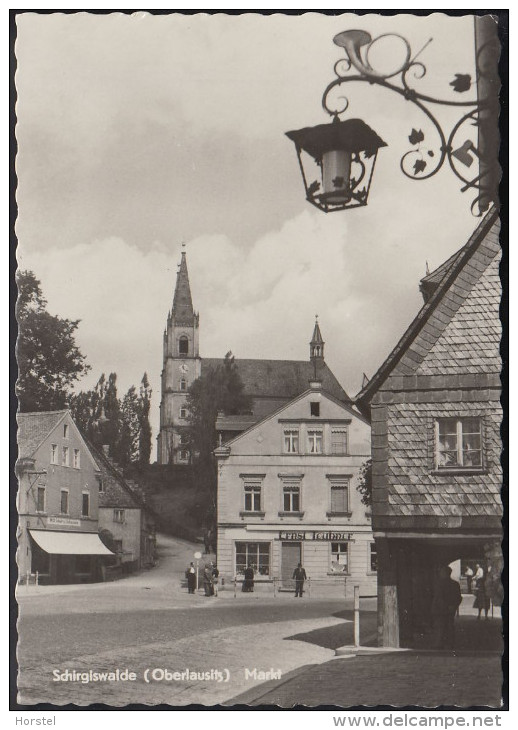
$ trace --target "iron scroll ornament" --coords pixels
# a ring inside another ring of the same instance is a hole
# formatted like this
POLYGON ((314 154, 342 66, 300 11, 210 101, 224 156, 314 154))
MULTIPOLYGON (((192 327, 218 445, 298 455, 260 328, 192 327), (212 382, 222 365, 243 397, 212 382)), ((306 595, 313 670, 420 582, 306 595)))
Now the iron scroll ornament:
MULTIPOLYGON (((472 212, 479 217, 483 211, 479 202, 489 196, 496 199, 496 190, 491 189, 491 179, 496 161, 482 159, 483 153, 469 138, 457 147, 460 132, 468 125, 480 127, 481 114, 498 118, 498 94, 486 99, 454 100, 436 98, 419 92, 414 86, 415 82, 424 77, 427 72, 426 66, 416 59, 431 41, 431 38, 413 58, 410 45, 404 37, 395 33, 385 33, 373 39, 368 32, 361 30, 350 30, 337 34, 332 41, 344 49, 346 56, 335 63, 334 71, 337 78, 330 82, 322 95, 322 106, 327 113, 337 120, 348 108, 350 103, 345 95, 337 95, 333 105, 332 95, 346 83, 357 82, 378 86, 396 93, 417 107, 431 123, 437 135, 438 145, 433 149, 428 146, 423 147, 425 136, 421 129, 412 129, 408 138, 412 148, 403 155, 400 161, 400 169, 409 179, 426 180, 437 174, 447 160, 457 178, 463 183, 462 192, 472 188, 479 193, 471 205, 472 212), (396 38, 402 45, 404 60, 398 67, 385 73, 375 68, 371 63, 372 48, 384 38, 396 38), (429 105, 437 105, 467 110, 446 134, 429 105), (477 158, 480 163, 479 174, 470 179, 458 167, 458 162, 468 169, 477 158)), ((476 55, 477 81, 483 75, 481 59, 486 53, 494 58, 499 51, 491 40, 479 48, 476 55)), ((456 73, 450 84, 455 92, 464 93, 474 86, 470 74, 456 73)))

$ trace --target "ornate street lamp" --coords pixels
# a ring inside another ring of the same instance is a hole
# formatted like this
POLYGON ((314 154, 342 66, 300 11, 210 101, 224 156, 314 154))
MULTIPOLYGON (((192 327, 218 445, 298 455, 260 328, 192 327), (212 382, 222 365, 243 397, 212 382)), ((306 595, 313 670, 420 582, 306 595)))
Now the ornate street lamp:
POLYGON ((322 99, 323 109, 334 118, 332 122, 289 132, 287 136, 295 143, 297 154, 308 201, 327 212, 366 205, 378 149, 387 144, 361 119, 340 120, 340 116, 348 109, 349 101, 342 93, 339 97, 340 107, 333 104, 334 92, 350 82, 363 82, 395 92, 420 110, 432 125, 436 133, 435 143, 428 142, 422 129, 413 128, 407 137, 412 148, 404 154, 400 162, 401 171, 411 179, 424 180, 434 176, 447 160, 452 171, 463 183, 462 192, 473 189, 478 193, 471 206, 474 213, 480 215, 497 199, 500 170, 498 163, 498 92, 500 87, 497 72, 499 49, 495 20, 489 16, 475 16, 476 77, 473 82, 470 74, 456 73, 450 85, 455 93, 463 94, 476 84, 477 98, 471 100, 439 99, 419 92, 412 84, 426 76, 426 66, 416 58, 424 49, 413 55, 408 40, 397 34, 384 34, 374 39, 364 30, 349 30, 334 36, 334 43, 345 50, 345 57, 334 65, 336 77, 325 89, 322 99), (402 45, 405 59, 396 70, 385 73, 376 69, 371 63, 371 50, 377 42, 387 38, 396 38, 402 45), (432 110, 434 105, 463 109, 460 117, 446 133, 432 110), (308 170, 307 160, 302 153, 314 161, 318 167, 316 174, 308 170), (473 166, 477 173, 470 178, 467 171, 473 166))

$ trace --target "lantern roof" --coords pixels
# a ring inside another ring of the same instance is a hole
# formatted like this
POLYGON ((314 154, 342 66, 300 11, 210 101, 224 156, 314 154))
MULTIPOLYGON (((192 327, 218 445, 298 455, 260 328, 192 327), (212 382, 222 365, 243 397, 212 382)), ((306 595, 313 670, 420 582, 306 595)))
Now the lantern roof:
POLYGON ((349 119, 341 122, 337 116, 331 123, 318 125, 288 132, 285 133, 296 145, 310 155, 319 163, 324 153, 334 150, 346 150, 353 153, 363 151, 374 154, 379 148, 387 145, 362 119, 349 119))

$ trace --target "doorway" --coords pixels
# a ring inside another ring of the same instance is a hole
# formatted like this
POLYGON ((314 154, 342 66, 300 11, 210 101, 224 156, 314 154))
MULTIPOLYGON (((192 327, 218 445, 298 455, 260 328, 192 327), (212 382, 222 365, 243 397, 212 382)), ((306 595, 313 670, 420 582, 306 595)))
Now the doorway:
POLYGON ((292 577, 295 569, 302 560, 302 548, 300 542, 283 542, 281 552, 281 578, 282 588, 286 590, 295 590, 295 582, 292 577))

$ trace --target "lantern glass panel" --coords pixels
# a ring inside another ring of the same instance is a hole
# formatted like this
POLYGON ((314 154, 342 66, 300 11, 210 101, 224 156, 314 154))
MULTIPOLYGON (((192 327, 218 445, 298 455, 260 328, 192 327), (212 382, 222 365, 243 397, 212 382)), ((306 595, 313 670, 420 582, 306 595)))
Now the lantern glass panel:
POLYGON ((351 167, 351 153, 347 150, 332 150, 323 154, 322 163, 322 177, 323 191, 328 202, 332 204, 338 204, 343 202, 348 195, 351 167))

